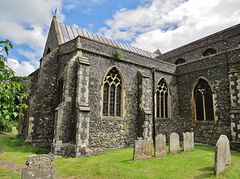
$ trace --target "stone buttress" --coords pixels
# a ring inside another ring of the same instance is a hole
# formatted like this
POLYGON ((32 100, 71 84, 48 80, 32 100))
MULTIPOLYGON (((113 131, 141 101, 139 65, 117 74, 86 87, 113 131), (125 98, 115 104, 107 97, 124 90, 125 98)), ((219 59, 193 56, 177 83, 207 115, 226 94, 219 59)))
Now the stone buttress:
POLYGON ((139 124, 139 129, 142 129, 138 132, 141 132, 137 135, 140 135, 144 138, 142 139, 152 138, 152 121, 151 102, 151 89, 148 87, 150 86, 149 81, 149 76, 143 71, 138 70, 137 77, 138 75, 138 90, 139 108, 139 120, 138 118, 139 124))
POLYGON ((229 85, 231 101, 230 115, 231 121, 231 128, 232 144, 231 146, 236 149, 239 149, 240 147, 240 73, 239 69, 233 66, 229 73, 229 80, 230 84, 229 85))
POLYGON ((62 53, 63 58, 65 61, 64 54, 66 54, 70 58, 64 66, 64 72, 60 75, 59 79, 63 79, 63 97, 62 101, 56 109, 55 116, 55 124, 54 137, 52 147, 52 152, 56 155, 79 157, 89 155, 90 151, 88 147, 89 133, 90 110, 88 98, 89 94, 89 82, 90 64, 87 58, 83 57, 81 50, 77 47, 81 47, 80 38, 78 38, 75 45, 73 44, 71 51, 67 51, 64 47, 59 51, 63 50, 62 53))
POLYGON ((89 96, 89 82, 90 64, 87 58, 81 57, 78 60, 77 82, 76 107, 77 105, 76 111, 77 109, 77 115, 76 136, 76 157, 84 156, 89 155, 91 151, 88 147, 89 141, 89 127, 90 117, 89 115, 90 109, 88 100, 89 96))

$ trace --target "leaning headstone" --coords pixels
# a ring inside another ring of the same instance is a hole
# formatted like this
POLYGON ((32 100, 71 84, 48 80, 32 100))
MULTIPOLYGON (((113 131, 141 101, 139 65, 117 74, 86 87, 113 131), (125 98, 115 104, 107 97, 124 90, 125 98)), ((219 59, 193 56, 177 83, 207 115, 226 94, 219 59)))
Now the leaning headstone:
POLYGON ((53 157, 52 157, 49 155, 44 154, 42 155, 34 156, 29 159, 28 159, 26 163, 27 167, 22 170, 22 179, 55 179, 55 173, 56 169, 55 164, 51 163, 53 161, 53 157))
POLYGON ((153 156, 158 157, 165 156, 166 154, 166 136, 161 134, 160 134, 156 136, 155 139, 155 155, 153 156))
POLYGON ((180 152, 179 141, 179 135, 176 133, 171 133, 170 136, 169 151, 169 153, 175 154, 173 153, 179 153, 180 152))
POLYGON ((214 172, 216 175, 224 171, 225 170, 227 165, 231 165, 231 156, 230 149, 229 140, 226 135, 221 135, 216 144, 215 151, 215 161, 214 172))
POLYGON ((191 132, 185 132, 187 133, 183 133, 183 148, 184 152, 190 151, 194 150, 194 134, 193 132, 189 133, 191 132))
POLYGON ((151 158, 152 156, 153 140, 150 138, 145 139, 143 140, 142 138, 138 138, 138 140, 135 140, 134 152, 133 159, 136 160, 141 160, 151 158))

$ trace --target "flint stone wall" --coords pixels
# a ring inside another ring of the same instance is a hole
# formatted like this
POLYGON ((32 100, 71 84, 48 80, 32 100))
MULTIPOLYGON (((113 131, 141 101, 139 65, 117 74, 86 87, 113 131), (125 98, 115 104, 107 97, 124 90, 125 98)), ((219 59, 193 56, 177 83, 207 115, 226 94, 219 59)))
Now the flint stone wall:
MULTIPOLYGON (((144 121, 141 121, 141 111, 139 111, 139 106, 141 102, 138 98, 139 94, 138 83, 138 71, 143 71, 148 77, 148 86, 142 86, 148 88, 145 89, 148 102, 144 101, 143 103, 147 104, 152 107, 152 68, 148 66, 151 63, 160 70, 155 72, 158 74, 158 78, 165 76, 170 84, 172 77, 172 72, 174 72, 175 67, 164 63, 162 67, 158 65, 159 61, 150 59, 127 51, 120 50, 123 56, 121 59, 113 58, 116 52, 116 48, 92 41, 88 39, 81 38, 83 52, 83 56, 87 58, 91 64, 90 68, 89 100, 91 111, 90 110, 89 137, 89 147, 94 152, 105 150, 132 147, 134 146, 134 141, 139 137, 144 137, 142 136, 144 125, 144 121), (101 92, 102 88, 102 83, 105 73, 113 66, 117 67, 123 76, 125 97, 124 95, 123 117, 117 119, 109 117, 108 119, 104 119, 101 115, 101 110, 102 96, 101 92), (166 73, 161 72, 165 68, 166 73)), ((153 112, 151 108, 149 112, 153 112)))
POLYGON ((58 50, 56 49, 41 59, 40 67, 36 74, 35 71, 31 76, 30 74, 28 91, 29 95, 29 100, 28 115, 26 115, 24 121, 25 119, 28 123, 31 119, 32 123, 32 127, 28 124, 27 131, 28 131, 25 142, 28 145, 46 147, 51 145, 53 139, 54 131, 54 117, 55 109, 57 105, 56 100, 56 94, 57 86, 56 79, 58 64, 57 65, 58 58, 57 54, 58 50))
MULTIPOLYGON (((89 124, 89 147, 94 151, 98 151, 128 147, 134 145, 134 140, 141 136, 143 129, 142 122, 138 122, 140 112, 139 110, 138 87, 137 71, 142 71, 149 76, 149 83, 150 88, 146 90, 148 94, 151 108, 150 111, 154 114, 152 107, 154 106, 153 98, 152 94, 155 90, 157 84, 163 76, 169 85, 171 103, 169 119, 155 119, 156 123, 156 135, 162 133, 168 136, 176 130, 180 134, 185 131, 194 131, 196 142, 215 145, 219 135, 224 133, 231 139, 231 121, 229 111, 231 104, 229 89, 228 65, 234 63, 239 60, 240 51, 236 44, 240 37, 238 34, 239 29, 232 28, 229 32, 237 36, 229 38, 225 47, 223 43, 222 35, 213 37, 222 39, 213 43, 220 53, 206 57, 200 57, 200 52, 203 48, 208 48, 213 38, 206 38, 196 43, 189 44, 188 49, 183 48, 174 50, 161 56, 160 60, 148 58, 125 50, 120 50, 123 57, 120 59, 115 58, 117 48, 85 38, 81 37, 79 46, 76 38, 61 45, 50 53, 43 57, 41 61, 40 69, 30 75, 30 79, 29 90, 30 90, 29 109, 26 120, 32 122, 33 126, 28 126, 24 128, 27 143, 36 146, 47 146, 51 145, 54 135, 54 130, 55 110, 58 106, 56 99, 57 97, 57 80, 64 76, 66 63, 74 56, 76 52, 81 51, 83 57, 86 57, 90 61, 89 88, 90 121, 89 124), (107 70, 113 66, 117 67, 123 76, 125 89, 123 117, 117 119, 115 118, 103 119, 101 115, 101 109, 102 99, 101 88, 103 78, 107 70), (203 122, 195 121, 192 109, 193 105, 191 100, 193 87, 196 82, 201 76, 210 82, 214 96, 215 122, 203 122), (188 63, 176 66, 162 61, 168 59, 172 63, 183 55, 188 55, 188 63), (152 71, 153 67, 155 70, 155 77, 153 82, 152 71), (187 53, 190 49, 191 53, 187 53)), ((64 105, 68 109, 64 114, 62 122, 62 126, 59 130, 62 134, 60 140, 67 145, 76 143, 76 106, 74 101, 69 101, 64 105)), ((68 97, 75 100, 77 84, 76 80, 75 65, 71 68, 72 74, 68 76, 67 81, 71 79, 68 97)), ((232 120, 237 126, 239 117, 233 115, 232 120)), ((65 154, 71 154, 73 147, 68 151, 66 146, 65 154)), ((56 43, 52 43, 52 47, 55 47, 56 43)), ((236 132, 234 127, 232 133, 236 132)))

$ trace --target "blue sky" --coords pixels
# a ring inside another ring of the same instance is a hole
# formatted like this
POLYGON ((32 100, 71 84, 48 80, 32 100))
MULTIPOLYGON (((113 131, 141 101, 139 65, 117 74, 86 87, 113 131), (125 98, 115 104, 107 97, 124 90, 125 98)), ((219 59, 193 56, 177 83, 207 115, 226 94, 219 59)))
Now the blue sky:
POLYGON ((95 33, 153 52, 159 48, 163 53, 183 45, 226 28, 240 23, 240 0, 149 0, 48 0, 10 0, 6 1, 0 0, 0 40, 8 39, 11 40, 14 46, 8 57, 8 64, 16 73, 16 75, 25 76, 37 69, 41 58, 52 17, 56 8, 58 9, 57 14, 58 21, 73 26, 95 33))

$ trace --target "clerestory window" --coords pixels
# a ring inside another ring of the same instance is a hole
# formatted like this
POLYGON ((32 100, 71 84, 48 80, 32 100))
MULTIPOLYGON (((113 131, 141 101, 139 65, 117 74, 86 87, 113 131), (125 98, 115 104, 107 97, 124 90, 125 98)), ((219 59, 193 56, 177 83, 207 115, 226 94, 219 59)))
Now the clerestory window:
POLYGON ((106 75, 103 82, 103 100, 102 111, 102 115, 108 117, 120 117, 122 116, 123 90, 123 82, 120 73, 116 67, 113 67, 106 75))
POLYGON ((164 78, 162 78, 159 82, 156 89, 156 117, 161 119, 165 119, 169 118, 169 114, 170 108, 169 109, 170 104, 169 95, 169 89, 167 84, 164 78))
POLYGON ((175 65, 178 65, 186 62, 186 60, 182 58, 178 58, 175 63, 175 65))
POLYGON ((209 48, 205 50, 203 54, 203 57, 215 54, 217 53, 217 50, 212 48, 209 48))
POLYGON ((205 80, 201 78, 200 79, 195 86, 193 95, 194 93, 195 111, 195 115, 196 121, 214 121, 214 115, 213 100, 213 96, 211 88, 206 80, 205 80))

